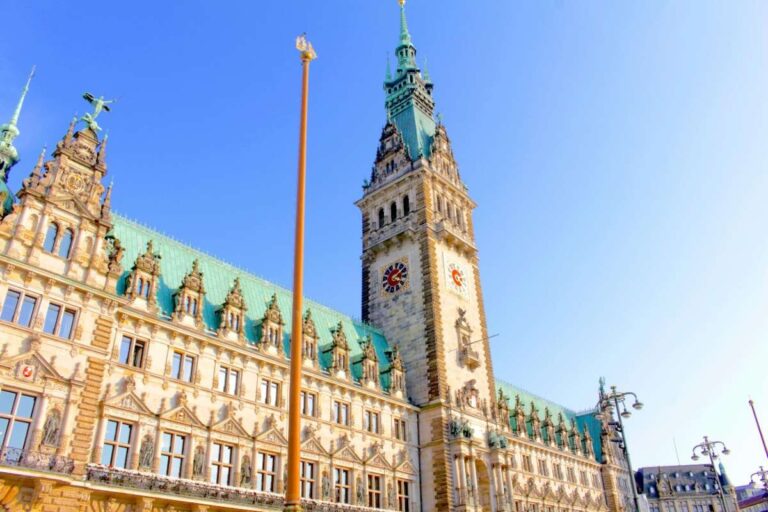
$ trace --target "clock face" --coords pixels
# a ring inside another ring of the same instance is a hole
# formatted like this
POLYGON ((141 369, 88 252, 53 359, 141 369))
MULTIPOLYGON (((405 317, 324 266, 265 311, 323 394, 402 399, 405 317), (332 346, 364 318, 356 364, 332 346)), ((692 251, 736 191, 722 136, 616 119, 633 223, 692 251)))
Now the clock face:
POLYGON ((383 272, 382 281, 382 288, 388 293, 395 293, 407 286, 408 270, 406 263, 399 261, 388 265, 383 272))
POLYGON ((448 285, 455 290, 463 294, 467 292, 467 282, 465 273, 461 266, 452 262, 447 268, 447 275, 448 285))

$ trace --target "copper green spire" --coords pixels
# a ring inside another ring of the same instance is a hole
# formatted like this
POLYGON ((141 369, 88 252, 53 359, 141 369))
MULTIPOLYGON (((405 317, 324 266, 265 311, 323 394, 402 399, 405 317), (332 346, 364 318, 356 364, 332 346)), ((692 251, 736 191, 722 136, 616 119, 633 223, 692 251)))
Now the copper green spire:
POLYGON ((17 126, 23 104, 29 89, 30 84, 35 72, 35 67, 33 66, 13 114, 9 122, 0 126, 0 179, 6 180, 8 170, 18 162, 18 153, 16 149, 13 145, 13 141, 20 133, 17 126))
POLYGON ((405 0, 399 0, 400 8, 400 39, 401 45, 411 45, 411 38, 408 29, 406 17, 405 12, 405 0))

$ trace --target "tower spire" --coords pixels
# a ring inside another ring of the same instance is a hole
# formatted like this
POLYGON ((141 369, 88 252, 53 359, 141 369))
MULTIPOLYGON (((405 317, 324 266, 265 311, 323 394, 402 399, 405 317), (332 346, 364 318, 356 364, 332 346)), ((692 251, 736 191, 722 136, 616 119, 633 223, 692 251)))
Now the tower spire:
POLYGON ((411 45, 411 38, 408 29, 406 16, 405 11, 405 0, 398 0, 400 7, 400 39, 401 45, 411 45))
POLYGON ((9 122, 0 126, 0 171, 2 174, 0 178, 4 180, 7 179, 7 174, 11 167, 15 165, 18 161, 18 153, 16 149, 13 145, 13 141, 20 133, 17 126, 23 104, 29 89, 30 84, 35 72, 35 67, 33 66, 22 92, 12 116, 9 122))

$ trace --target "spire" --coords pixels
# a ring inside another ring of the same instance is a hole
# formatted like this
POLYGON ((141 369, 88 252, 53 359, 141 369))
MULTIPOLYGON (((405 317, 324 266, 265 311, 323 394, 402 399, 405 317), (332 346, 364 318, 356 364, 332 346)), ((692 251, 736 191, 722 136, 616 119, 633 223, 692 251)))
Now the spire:
POLYGON ((427 83, 431 83, 431 81, 429 73, 427 66, 427 59, 425 56, 424 63, 422 74, 423 80, 427 83))
POLYGON ((35 73, 35 66, 33 66, 30 73, 27 81, 24 88, 13 115, 9 124, 15 126, 18 122, 21 110, 30 85, 35 73))
POLYGON ((29 89, 30 84, 35 72, 35 67, 33 66, 9 123, 0 126, 0 179, 6 181, 8 172, 18 161, 18 153, 16 149, 13 145, 13 141, 20 133, 17 126, 23 104, 29 89))
POLYGON ((105 164, 106 152, 108 140, 108 133, 105 134, 99 148, 97 156, 97 163, 103 165, 105 164))
POLYGON ((386 70, 385 81, 389 82, 392 78, 391 71, 389 54, 387 54, 386 63, 386 70))
POLYGON ((408 29, 405 11, 405 0, 398 0, 400 5, 400 41, 401 45, 411 45, 411 38, 408 29))

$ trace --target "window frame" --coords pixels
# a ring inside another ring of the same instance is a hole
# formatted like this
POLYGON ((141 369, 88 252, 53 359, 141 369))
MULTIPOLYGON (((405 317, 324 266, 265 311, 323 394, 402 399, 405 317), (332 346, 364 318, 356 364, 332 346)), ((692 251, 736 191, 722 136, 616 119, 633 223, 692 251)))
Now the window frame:
POLYGON ((6 452, 4 458, 10 461, 18 461, 32 439, 33 431, 32 433, 33 425, 37 416, 40 396, 35 394, 13 389, 0 389, 0 396, 7 393, 15 395, 12 400, 9 412, 0 412, 0 421, 5 420, 6 424, 4 428, 3 437, 0 437, 0 452, 6 452), (21 447, 15 446, 9 446, 9 442, 12 440, 16 425, 20 423, 25 424, 26 429, 21 447), (32 406, 29 416, 20 416, 18 411, 22 399, 24 397, 33 399, 32 406), (13 450, 19 450, 17 459, 13 450))
POLYGON ((129 469, 131 461, 132 445, 134 438, 135 424, 124 420, 111 418, 106 418, 104 435, 102 441, 102 450, 100 463, 109 467, 113 467, 121 469, 129 469), (121 449, 125 449, 125 466, 116 465, 115 462, 121 449), (109 430, 109 423, 113 423, 116 425, 114 439, 107 439, 107 434, 109 430), (129 431, 127 442, 121 441, 121 435, 124 427, 128 427, 129 431), (111 451, 110 460, 108 464, 104 463, 105 450, 108 446, 111 451))
POLYGON ((193 383, 195 379, 195 375, 197 367, 197 358, 196 356, 181 350, 175 349, 172 351, 171 362, 171 372, 170 376, 175 380, 182 382, 193 383), (185 376, 186 372, 186 364, 187 360, 191 360, 191 368, 188 380, 185 376), (179 357, 178 371, 174 371, 175 363, 177 354, 179 357))
POLYGON ((149 341, 144 339, 143 339, 123 333, 120 339, 120 342, 117 361, 120 364, 134 368, 143 369, 145 368, 149 345, 149 341), (139 365, 134 364, 136 356, 136 347, 139 343, 142 347, 141 360, 139 365), (123 345, 126 340, 130 340, 129 348, 127 352, 127 357, 126 361, 123 361, 123 345))
POLYGON ((282 390, 282 382, 267 378, 261 378, 259 385, 259 391, 260 395, 259 400, 262 404, 273 407, 281 407, 282 403, 281 388, 282 390))
POLYGON ((302 416, 312 417, 316 417, 317 415, 318 394, 314 392, 302 390, 300 393, 300 408, 302 416), (308 407, 310 403, 312 407, 308 407), (311 398, 311 400, 307 399, 311 398))
POLYGON ((367 505, 369 508, 380 509, 382 508, 383 498, 382 500, 383 493, 382 484, 384 479, 382 475, 369 473, 367 476, 367 485, 366 489, 367 499, 367 505))
POLYGON ((256 458, 256 469, 255 490, 263 492, 275 492, 276 482, 278 471, 278 466, 279 456, 275 453, 258 451, 256 458), (272 461, 272 469, 270 470, 264 466, 267 461, 272 461), (268 480, 270 484, 268 489, 266 485, 265 485, 268 480))
POLYGON ((10 320, 6 319, 2 319, 3 322, 13 323, 26 328, 33 328, 34 322, 39 312, 39 308, 41 301, 40 295, 30 294, 23 290, 9 287, 6 292, 3 302, 2 309, 0 309, 0 317, 5 311, 8 299, 10 294, 17 294, 16 300, 10 320), (19 321, 27 299, 33 300, 34 302, 29 318, 26 324, 19 321))
POLYGON ((64 339, 72 339, 77 325, 79 314, 78 310, 61 303, 49 300, 44 319, 43 328, 43 332, 49 335, 58 337, 64 339), (71 314, 72 319, 68 335, 64 337, 61 332, 63 320, 68 313, 71 314), (53 307, 59 308, 58 309, 52 331, 48 331, 48 322, 49 316, 53 307))
POLYGON ((393 420, 393 424, 394 436, 398 441, 408 442, 407 421, 401 417, 395 417, 393 420))
POLYGON ((315 499, 315 494, 317 473, 318 463, 314 461, 300 460, 300 494, 301 498, 310 499, 315 499), (306 472, 306 468, 311 468, 311 475, 307 477, 306 472))
POLYGON ((379 412, 368 409, 364 410, 364 424, 363 426, 366 431, 373 434, 380 435, 381 433, 381 415, 379 412))
POLYGON ((332 408, 333 422, 338 425, 350 426, 351 414, 351 406, 349 402, 338 400, 334 400, 332 408), (340 413, 342 410, 345 411, 344 417, 344 421, 339 421, 342 419, 340 413))
POLYGON ((226 365, 220 364, 217 373, 218 383, 216 387, 217 392, 233 396, 238 396, 241 388, 241 378, 242 372, 237 368, 226 365), (233 375, 234 377, 234 390, 232 389, 232 385, 233 375))
POLYGON ((352 492, 352 470, 344 467, 333 467, 333 482, 334 502, 346 504, 351 504, 352 492), (343 474, 344 478, 344 482, 342 483, 340 478, 343 474), (341 499, 343 495, 344 500, 341 499))
POLYGON ((396 484, 397 510, 400 512, 410 512, 411 506, 410 489, 412 486, 411 481, 403 479, 397 479, 396 484))
POLYGON ((208 481, 213 484, 231 486, 234 474, 235 462, 235 454, 236 446, 227 443, 215 441, 211 443, 210 470, 208 481), (229 449, 229 461, 223 460, 225 449, 229 449), (226 479, 222 479, 222 473, 226 469, 226 479))
POLYGON ((160 455, 160 465, 158 469, 158 474, 172 478, 184 478, 184 473, 186 464, 187 454, 189 447, 189 435, 172 431, 162 431, 161 436, 159 449, 160 455), (163 441, 165 435, 171 436, 170 451, 163 451, 163 441), (179 476, 173 475, 174 461, 180 460, 179 469, 179 476), (183 444, 180 453, 175 452, 178 439, 181 439, 183 444), (163 464, 164 459, 168 460, 167 467, 163 471, 163 464))

